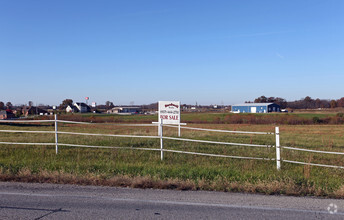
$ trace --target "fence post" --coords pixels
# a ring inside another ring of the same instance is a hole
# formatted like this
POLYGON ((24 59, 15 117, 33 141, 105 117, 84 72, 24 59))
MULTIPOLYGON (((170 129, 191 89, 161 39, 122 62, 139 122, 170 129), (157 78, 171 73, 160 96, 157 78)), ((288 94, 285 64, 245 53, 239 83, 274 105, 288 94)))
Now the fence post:
POLYGON ((58 132, 58 128, 57 124, 58 126, 57 119, 57 114, 55 114, 54 117, 55 123, 54 121, 55 125, 55 140, 56 154, 58 154, 58 135, 57 130, 58 132))
POLYGON ((164 157, 163 150, 163 119, 161 119, 159 124, 160 138, 161 155, 161 160, 163 160, 163 155, 164 157))
POLYGON ((178 127, 178 135, 180 138, 181 134, 181 124, 179 122, 178 127))
POLYGON ((275 127, 276 144, 276 156, 277 170, 280 170, 281 168, 281 163, 280 148, 280 140, 279 131, 279 127, 275 127))
POLYGON ((162 118, 159 122, 158 120, 158 127, 157 125, 158 130, 157 128, 158 132, 158 136, 160 136, 160 131, 161 133, 160 129, 160 125, 162 118))

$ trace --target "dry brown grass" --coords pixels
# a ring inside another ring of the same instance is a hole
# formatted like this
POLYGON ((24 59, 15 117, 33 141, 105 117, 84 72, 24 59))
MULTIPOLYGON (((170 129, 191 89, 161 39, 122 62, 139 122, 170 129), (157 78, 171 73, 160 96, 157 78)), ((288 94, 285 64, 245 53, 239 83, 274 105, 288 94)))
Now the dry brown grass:
POLYGON ((312 195, 325 197, 340 198, 344 199, 344 184, 337 190, 331 193, 325 188, 320 188, 310 185, 297 185, 294 180, 290 179, 280 181, 274 180, 266 180, 262 181, 260 180, 254 183, 248 181, 244 182, 230 181, 223 178, 219 178, 213 181, 201 179, 197 181, 191 180, 171 179, 163 180, 150 176, 140 176, 118 175, 108 178, 102 175, 97 175, 90 173, 78 176, 60 171, 53 171, 41 170, 37 173, 33 173, 29 170, 25 168, 21 169, 16 175, 10 174, 10 172, 0 168, 0 181, 29 182, 65 184, 90 185, 104 186, 140 188, 144 189, 148 188, 159 189, 193 190, 205 190, 231 192, 240 192, 257 193, 271 195, 279 195, 302 196, 312 195))
POLYGON ((336 108, 332 108, 316 109, 294 109, 293 112, 296 113, 305 113, 320 114, 324 114, 339 113, 344 112, 344 108, 342 107, 338 107, 336 108))
POLYGON ((72 174, 61 171, 53 171, 41 170, 37 173, 33 173, 26 168, 21 169, 16 175, 10 174, 11 173, 0 168, 0 181, 28 182, 50 183, 61 184, 93 185, 108 186, 124 187, 141 188, 167 189, 190 190, 195 190, 197 189, 196 185, 193 181, 187 180, 172 179, 164 180, 157 179, 150 176, 139 176, 119 175, 108 178, 104 176, 100 175, 96 175, 91 173, 84 175, 77 176, 72 174))
POLYGON ((335 198, 339 198, 343 199, 344 197, 344 185, 343 185, 333 193, 333 195, 335 198))

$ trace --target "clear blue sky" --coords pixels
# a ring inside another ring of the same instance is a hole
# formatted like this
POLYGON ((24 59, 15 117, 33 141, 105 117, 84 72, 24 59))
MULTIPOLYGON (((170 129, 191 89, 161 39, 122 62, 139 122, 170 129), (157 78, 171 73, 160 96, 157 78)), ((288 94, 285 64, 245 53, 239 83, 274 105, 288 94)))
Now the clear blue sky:
POLYGON ((35 103, 58 104, 67 98, 82 102, 87 95, 93 101, 101 104, 108 100, 118 104, 147 104, 161 100, 179 100, 183 103, 194 104, 233 104, 251 100, 262 95, 281 97, 291 101, 308 96, 315 98, 337 99, 344 96, 344 0, 259 0, 251 1, 225 0, 219 1, 185 0, 157 1, 89 0, 0 0, 0 101, 10 101, 14 104, 24 104, 31 100, 35 103))

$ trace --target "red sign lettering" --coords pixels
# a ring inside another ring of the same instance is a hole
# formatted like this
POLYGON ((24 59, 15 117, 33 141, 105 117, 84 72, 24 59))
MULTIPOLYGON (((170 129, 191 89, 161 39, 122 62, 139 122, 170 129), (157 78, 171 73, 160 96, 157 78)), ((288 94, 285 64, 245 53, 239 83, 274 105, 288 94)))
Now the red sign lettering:
POLYGON ((160 118, 166 120, 168 119, 168 115, 160 115, 160 118))
POLYGON ((178 120, 178 116, 176 115, 171 116, 170 114, 169 119, 172 120, 178 120))

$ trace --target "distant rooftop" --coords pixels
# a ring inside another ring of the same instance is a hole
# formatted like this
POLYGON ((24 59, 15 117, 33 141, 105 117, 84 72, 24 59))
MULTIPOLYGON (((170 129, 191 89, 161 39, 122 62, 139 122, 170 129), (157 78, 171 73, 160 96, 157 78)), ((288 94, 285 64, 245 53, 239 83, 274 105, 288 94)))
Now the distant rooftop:
POLYGON ((128 106, 118 106, 120 107, 115 107, 111 109, 124 109, 122 108, 131 109, 139 109, 142 107, 128 106))
POLYGON ((244 103, 242 104, 236 104, 231 106, 267 106, 275 103, 244 103))

